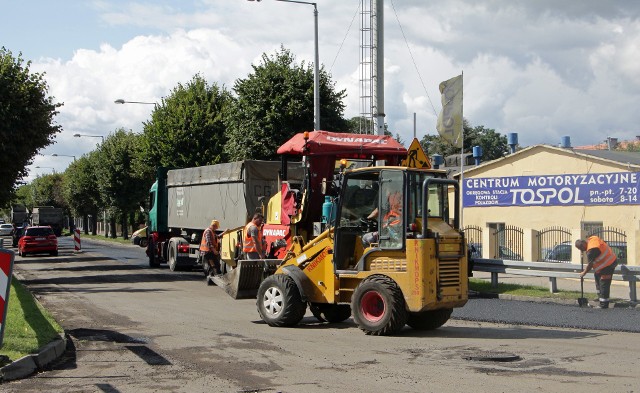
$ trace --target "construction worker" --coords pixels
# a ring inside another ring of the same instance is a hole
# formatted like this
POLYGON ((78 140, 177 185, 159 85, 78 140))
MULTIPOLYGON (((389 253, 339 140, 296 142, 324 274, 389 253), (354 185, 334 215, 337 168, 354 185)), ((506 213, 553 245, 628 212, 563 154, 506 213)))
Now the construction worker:
POLYGON ((210 226, 206 228, 203 233, 201 243, 199 248, 203 262, 203 267, 207 274, 207 284, 211 284, 210 277, 221 273, 220 268, 220 257, 219 242, 216 231, 219 227, 219 221, 214 219, 211 222, 210 226))
MULTIPOLYGON (((386 191, 387 203, 383 209, 384 214, 382 222, 382 230, 386 233, 390 234, 395 233, 399 230, 398 226, 402 221, 402 196, 400 192, 387 189, 386 191)), ((374 232, 365 233, 362 237, 362 241, 364 249, 372 243, 378 243, 379 233, 376 231, 374 232)), ((367 220, 376 220, 379 214, 379 209, 375 208, 367 217, 367 220)))
POLYGON ((243 240, 243 250, 246 259, 266 259, 265 251, 266 247, 264 240, 262 228, 264 217, 261 213, 255 213, 251 221, 245 226, 245 234, 243 240))
POLYGON ((616 255, 609 246, 609 245, 597 236, 592 236, 584 240, 580 239, 575 242, 575 247, 580 250, 587 253, 588 263, 584 270, 579 274, 582 279, 593 267, 596 287, 599 299, 599 308, 604 309, 608 308, 609 304, 610 287, 614 270, 617 264, 617 259, 616 255))

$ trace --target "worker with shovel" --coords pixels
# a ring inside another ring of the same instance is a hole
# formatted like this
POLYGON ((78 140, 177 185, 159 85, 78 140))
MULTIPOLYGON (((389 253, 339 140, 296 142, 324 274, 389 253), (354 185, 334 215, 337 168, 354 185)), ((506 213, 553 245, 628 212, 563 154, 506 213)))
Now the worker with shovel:
POLYGON ((605 309, 609 307, 609 303, 610 287, 613 273, 617 264, 617 259, 616 255, 609 246, 609 245, 597 236, 591 236, 585 240, 580 239, 575 242, 575 247, 582 251, 587 253, 588 263, 586 267, 580 274, 581 280, 593 267, 596 287, 599 299, 599 305, 597 308, 605 309))

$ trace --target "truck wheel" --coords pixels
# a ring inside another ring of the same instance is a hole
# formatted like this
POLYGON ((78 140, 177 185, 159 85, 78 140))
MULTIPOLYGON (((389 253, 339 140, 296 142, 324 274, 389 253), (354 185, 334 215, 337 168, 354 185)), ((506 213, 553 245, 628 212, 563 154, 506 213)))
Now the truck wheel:
POLYGON ((321 322, 336 323, 344 321, 351 316, 351 309, 350 305, 342 304, 331 304, 315 303, 311 303, 310 310, 315 317, 321 322))
POLYGON ((257 305, 258 311, 261 317, 269 326, 278 327, 284 327, 293 326, 300 322, 306 311, 306 303, 302 301, 299 291, 293 279, 285 274, 278 274, 267 277, 261 284, 258 290, 257 299, 257 305))
POLYGON ((407 321, 408 315, 406 310, 404 298, 400 289, 396 283, 388 277, 382 276, 371 276, 360 283, 353 294, 352 301, 352 306, 353 318, 359 328, 369 335, 386 335, 393 334, 401 330, 407 321))
POLYGON ((155 268, 159 267, 160 263, 156 261, 155 254, 156 249, 155 244, 152 240, 150 240, 148 246, 147 251, 149 263, 150 268, 155 268))
POLYGON ((169 267, 171 271, 175 271, 180 270, 180 267, 177 262, 177 245, 175 241, 171 240, 170 239, 169 245, 168 254, 168 259, 169 267))
POLYGON ((409 313, 409 316, 407 324, 414 329, 419 330, 431 330, 439 328, 448 321, 454 309, 441 309, 439 310, 435 310, 413 313, 409 313))

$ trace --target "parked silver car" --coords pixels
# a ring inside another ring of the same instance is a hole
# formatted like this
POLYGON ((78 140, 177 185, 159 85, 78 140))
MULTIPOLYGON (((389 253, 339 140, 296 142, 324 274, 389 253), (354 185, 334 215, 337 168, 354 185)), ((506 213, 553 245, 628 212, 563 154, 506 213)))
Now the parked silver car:
POLYGON ((8 224, 4 223, 6 224, 0 224, 0 236, 11 236, 13 232, 14 229, 12 224, 8 224))

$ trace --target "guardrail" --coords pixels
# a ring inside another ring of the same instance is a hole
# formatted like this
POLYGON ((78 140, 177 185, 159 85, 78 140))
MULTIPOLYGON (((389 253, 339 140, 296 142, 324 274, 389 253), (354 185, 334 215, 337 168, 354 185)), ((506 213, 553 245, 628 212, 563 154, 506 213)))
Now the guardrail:
MULTIPOLYGON (((493 259, 482 259, 478 258, 473 260, 473 271, 486 272, 491 273, 491 285, 495 288, 498 284, 498 274, 510 274, 543 277, 549 277, 551 294, 557 292, 557 278, 573 278, 580 279, 579 275, 583 268, 580 264, 518 261, 493 259)), ((614 271, 613 280, 622 281, 627 281, 629 286, 629 299, 633 302, 637 302, 636 282, 640 281, 640 266, 618 265, 614 271)), ((590 272, 584 277, 594 279, 593 273, 590 272)))

